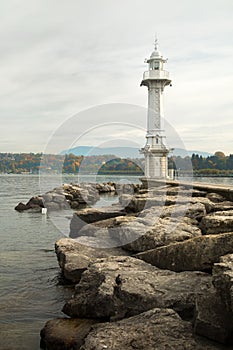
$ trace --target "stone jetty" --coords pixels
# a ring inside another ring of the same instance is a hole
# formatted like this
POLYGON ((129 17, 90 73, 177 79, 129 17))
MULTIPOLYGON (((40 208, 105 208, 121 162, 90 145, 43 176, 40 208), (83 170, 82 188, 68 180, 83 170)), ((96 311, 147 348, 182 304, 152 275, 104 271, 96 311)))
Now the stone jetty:
POLYGON ((54 189, 44 194, 32 197, 29 201, 25 204, 21 202, 15 207, 15 210, 20 211, 30 210, 31 211, 41 211, 42 208, 46 208, 50 211, 54 211, 58 210, 71 208, 72 209, 78 209, 82 207, 87 205, 91 205, 97 202, 100 198, 100 194, 107 193, 116 193, 116 185, 111 182, 106 183, 98 183, 64 184, 60 187, 54 189))
MULTIPOLYGON (((110 192, 118 193, 119 203, 109 207, 99 208, 91 208, 92 197, 101 196, 101 190, 94 185, 86 186, 84 190, 87 205, 84 209, 78 205, 74 211, 71 223, 70 237, 58 240, 55 245, 57 257, 64 279, 73 285, 74 291, 72 298, 65 303, 63 309, 64 317, 48 321, 41 332, 41 348, 48 350, 58 349, 75 350, 96 350, 109 349, 113 350, 192 349, 233 349, 233 206, 232 189, 222 186, 199 184, 193 185, 174 182, 164 182, 147 186, 135 186, 117 191, 117 184, 108 184, 110 192)), ((70 208, 78 196, 74 192, 74 185, 64 185, 63 194, 55 190, 55 194, 65 196, 70 208)), ((53 199, 53 192, 45 194, 53 199)), ((43 196, 43 203, 47 198, 43 196)))

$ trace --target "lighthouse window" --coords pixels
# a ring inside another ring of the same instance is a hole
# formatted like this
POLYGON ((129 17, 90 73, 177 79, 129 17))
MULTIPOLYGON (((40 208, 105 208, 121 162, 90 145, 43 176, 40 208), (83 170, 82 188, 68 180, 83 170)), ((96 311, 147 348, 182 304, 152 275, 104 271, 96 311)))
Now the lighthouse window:
POLYGON ((159 69, 159 62, 154 62, 154 69, 157 70, 159 69))
POLYGON ((158 144, 158 138, 156 138, 156 144, 158 144))

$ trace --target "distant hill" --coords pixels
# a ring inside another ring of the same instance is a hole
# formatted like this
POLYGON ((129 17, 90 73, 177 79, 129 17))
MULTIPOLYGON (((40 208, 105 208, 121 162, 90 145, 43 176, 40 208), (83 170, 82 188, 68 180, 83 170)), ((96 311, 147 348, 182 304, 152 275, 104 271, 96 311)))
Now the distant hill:
POLYGON ((114 155, 121 158, 136 158, 143 157, 143 155, 139 153, 139 149, 138 148, 128 147, 113 147, 105 148, 86 146, 80 146, 78 147, 72 148, 68 150, 65 150, 60 153, 62 155, 71 153, 77 156, 82 156, 80 155, 87 156, 110 155, 114 155))
MULTIPOLYGON (((65 150, 59 153, 63 155, 72 153, 73 154, 77 156, 82 156, 80 155, 86 156, 107 155, 114 155, 118 157, 129 158, 142 158, 144 154, 140 154, 138 148, 130 147, 113 147, 105 148, 86 146, 77 146, 79 147, 72 148, 68 150, 65 150)), ((204 157, 207 157, 212 155, 211 153, 203 151, 189 150, 182 149, 180 148, 176 148, 172 153, 174 154, 172 155, 184 157, 188 155, 188 156, 192 156, 193 153, 198 154, 204 157)))

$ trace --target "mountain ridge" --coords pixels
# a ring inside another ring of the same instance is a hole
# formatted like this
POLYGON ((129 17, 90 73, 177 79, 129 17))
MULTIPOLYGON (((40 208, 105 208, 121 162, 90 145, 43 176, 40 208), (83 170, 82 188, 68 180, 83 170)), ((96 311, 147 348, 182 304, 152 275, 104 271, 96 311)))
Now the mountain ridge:
MULTIPOLYGON (((71 153, 77 156, 88 156, 109 155, 113 155, 118 157, 131 158, 142 158, 143 156, 144 155, 139 153, 139 149, 134 147, 124 147, 126 146, 118 147, 106 147, 106 148, 87 146, 79 146, 67 150, 63 150, 60 154, 63 155, 67 154, 71 154, 71 153)), ((180 148, 175 148, 172 152, 171 154, 175 156, 180 156, 182 157, 189 156, 191 157, 193 153, 198 155, 200 156, 207 157, 213 155, 212 153, 204 151, 188 150, 187 150, 180 148)))

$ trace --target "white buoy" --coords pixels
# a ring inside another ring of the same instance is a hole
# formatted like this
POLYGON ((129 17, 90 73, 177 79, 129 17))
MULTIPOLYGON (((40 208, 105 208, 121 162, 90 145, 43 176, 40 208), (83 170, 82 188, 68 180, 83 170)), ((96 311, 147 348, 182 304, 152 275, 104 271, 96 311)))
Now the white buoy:
POLYGON ((42 208, 41 214, 42 213, 43 214, 47 214, 47 208, 42 208))

